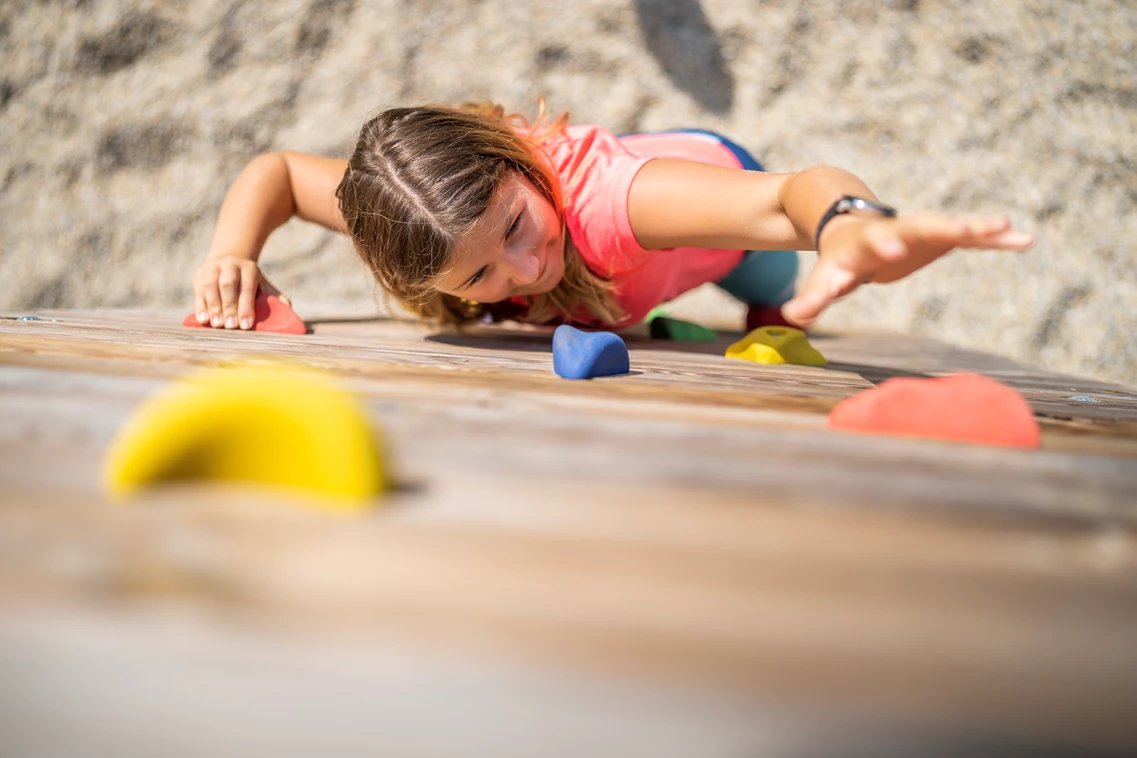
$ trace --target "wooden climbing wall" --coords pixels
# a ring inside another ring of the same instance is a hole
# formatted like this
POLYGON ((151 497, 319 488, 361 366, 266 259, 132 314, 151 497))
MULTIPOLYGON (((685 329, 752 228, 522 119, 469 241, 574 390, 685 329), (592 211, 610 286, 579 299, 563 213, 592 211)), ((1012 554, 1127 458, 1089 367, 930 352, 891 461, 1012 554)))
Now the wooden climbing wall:
POLYGON ((631 375, 574 383, 553 376, 548 331, 486 326, 458 335, 395 319, 316 317, 307 337, 185 329, 174 311, 40 311, 35 322, 0 313, 0 744, 29 755, 66 753, 70 746, 119 755, 297 754, 336 749, 346 754, 495 755, 597 755, 1025 754, 1043 748, 1083 755, 1126 753, 1137 739, 1137 390, 1045 372, 919 338, 891 335, 819 335, 811 340, 831 362, 827 368, 760 366, 721 357, 734 333, 713 344, 665 343, 630 332, 631 375), (265 491, 185 486, 156 491, 127 506, 111 506, 99 492, 99 469, 113 434, 142 398, 195 367, 282 357, 326 370, 356 394, 387 439, 402 487, 364 517, 329 516, 265 491), (837 402, 894 376, 938 376, 956 371, 982 372, 1021 391, 1044 430, 1042 450, 1026 451, 829 431, 825 415, 837 402))

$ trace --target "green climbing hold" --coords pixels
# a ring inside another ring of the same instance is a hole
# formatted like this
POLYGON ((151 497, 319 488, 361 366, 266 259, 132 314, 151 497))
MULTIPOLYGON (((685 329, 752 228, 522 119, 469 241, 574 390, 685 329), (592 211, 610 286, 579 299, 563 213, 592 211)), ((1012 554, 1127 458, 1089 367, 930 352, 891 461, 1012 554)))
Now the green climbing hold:
POLYGON ((656 316, 649 321, 651 338, 656 339, 691 342, 713 342, 716 338, 716 333, 712 330, 697 324, 664 316, 656 316))
POLYGON ((726 357, 752 361, 765 364, 780 364, 784 363, 811 366, 826 366, 827 361, 808 341, 802 330, 780 326, 765 326, 752 331, 741 340, 729 346, 726 351, 726 357))

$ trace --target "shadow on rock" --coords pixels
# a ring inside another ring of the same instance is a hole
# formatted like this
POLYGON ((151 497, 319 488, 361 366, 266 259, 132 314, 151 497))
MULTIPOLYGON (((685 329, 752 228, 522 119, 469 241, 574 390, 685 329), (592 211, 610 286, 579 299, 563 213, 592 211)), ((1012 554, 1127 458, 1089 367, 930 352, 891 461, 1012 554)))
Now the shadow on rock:
POLYGON ((647 48, 674 85, 696 100, 706 110, 718 114, 727 114, 733 106, 734 79, 728 68, 716 32, 710 25, 698 0, 635 0, 638 23, 647 48))

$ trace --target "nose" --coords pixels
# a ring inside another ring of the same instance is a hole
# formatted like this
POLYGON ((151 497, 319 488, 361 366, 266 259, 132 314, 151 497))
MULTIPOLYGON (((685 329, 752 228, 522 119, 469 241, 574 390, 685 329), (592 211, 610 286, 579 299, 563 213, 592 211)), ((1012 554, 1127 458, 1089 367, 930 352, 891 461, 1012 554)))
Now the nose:
POLYGON ((541 260, 536 248, 518 249, 506 255, 511 269, 511 279, 517 285, 523 287, 533 284, 538 278, 541 267, 541 260))

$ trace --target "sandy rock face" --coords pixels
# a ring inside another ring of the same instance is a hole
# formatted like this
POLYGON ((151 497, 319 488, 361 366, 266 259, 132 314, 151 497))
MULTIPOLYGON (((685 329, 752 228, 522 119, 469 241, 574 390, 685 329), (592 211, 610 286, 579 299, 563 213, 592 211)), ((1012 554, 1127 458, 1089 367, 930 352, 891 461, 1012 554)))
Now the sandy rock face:
MULTIPOLYGON (((1105 1, 1020 0, 963 7, 947 2, 770 2, 726 0, 584 0, 572 3, 501 3, 472 0, 298 0, 258 3, 213 0, 136 3, 77 0, 0 4, 0 309, 191 304, 190 276, 207 252, 214 218, 228 185, 247 161, 266 150, 293 149, 345 157, 368 113, 393 104, 491 99, 532 115, 538 94, 579 122, 597 122, 618 132, 698 126, 721 131, 749 148, 774 172, 828 163, 851 169, 900 210, 999 211, 1039 238, 1030 253, 959 252, 897 285, 866 287, 830 310, 821 326, 832 329, 880 328, 921 333, 1063 371, 1137 384, 1137 5, 1105 1)), ((263 258, 265 273, 296 302, 372 303, 378 294, 346 241, 322 229, 294 221, 271 238, 263 258)), ((740 322, 739 306, 711 287, 685 297, 680 313, 723 326, 740 322)))

